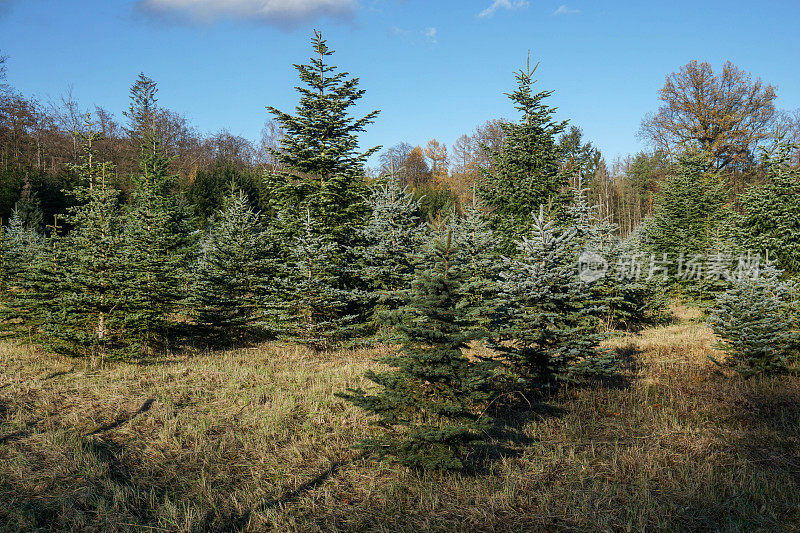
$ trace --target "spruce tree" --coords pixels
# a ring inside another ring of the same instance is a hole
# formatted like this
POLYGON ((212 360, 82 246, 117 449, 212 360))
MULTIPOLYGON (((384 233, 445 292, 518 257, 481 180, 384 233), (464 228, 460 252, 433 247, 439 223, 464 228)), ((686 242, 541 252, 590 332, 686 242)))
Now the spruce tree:
MULTIPOLYGON (((59 256, 56 238, 46 236, 30 229, 23 224, 22 218, 15 212, 7 227, 3 229, 3 250, 0 269, 0 284, 4 287, 3 302, 0 306, 0 330, 5 334, 28 340, 39 339, 40 327, 48 322, 52 313, 60 307, 62 274, 58 262, 59 256)), ((50 235, 58 235, 58 219, 55 218, 50 235)))
POLYGON ((613 328, 635 331, 667 322, 671 315, 668 294, 669 283, 663 281, 663 277, 651 276, 644 270, 640 278, 627 277, 618 272, 610 271, 618 265, 628 266, 629 261, 648 257, 649 249, 644 241, 648 223, 647 219, 637 227, 627 238, 620 240, 612 250, 611 255, 606 257, 610 270, 609 274, 604 280, 612 292, 609 314, 609 322, 613 328))
POLYGON ((327 59, 335 53, 329 49, 320 32, 316 31, 311 43, 317 56, 310 58, 311 64, 293 66, 299 72, 300 81, 308 87, 297 87, 301 97, 294 116, 270 106, 267 107, 286 132, 281 139, 281 150, 275 152, 277 159, 285 167, 321 184, 339 174, 350 174, 351 179, 362 173, 364 163, 379 147, 373 148, 359 154, 357 133, 363 131, 366 125, 371 124, 379 112, 374 110, 358 120, 349 116, 348 112, 364 94, 364 90, 358 89, 359 78, 348 78, 349 72, 337 72, 337 67, 328 64, 327 59))
POLYGON ((22 191, 19 201, 16 204, 12 217, 17 218, 22 226, 35 233, 41 233, 44 228, 44 215, 41 207, 41 203, 29 180, 26 179, 22 191))
MULTIPOLYGON (((19 209, 17 207, 13 212, 7 226, 0 225, 0 292, 2 300, 7 304, 13 299, 14 294, 19 292, 26 269, 34 264, 36 255, 39 250, 40 235, 25 224, 19 209)), ((4 305, 4 311, 8 313, 8 308, 4 305)))
POLYGON ((363 254, 363 277, 367 284, 371 304, 374 309, 373 320, 376 327, 381 323, 384 312, 396 310, 401 304, 402 300, 400 292, 408 287, 413 278, 415 259, 425 239, 425 228, 421 221, 419 201, 414 199, 413 193, 401 186, 398 178, 390 174, 385 182, 372 187, 370 197, 371 217, 362 229, 363 254))
POLYGON ((312 209, 312 216, 319 220, 320 229, 333 236, 336 241, 345 246, 353 237, 354 230, 367 218, 368 210, 365 199, 368 192, 364 178, 364 163, 380 146, 358 153, 358 135, 380 112, 373 111, 358 119, 351 117, 348 112, 366 92, 358 88, 359 78, 351 78, 347 72, 337 72, 338 68, 327 63, 333 52, 317 30, 312 42, 316 56, 310 59, 310 64, 294 65, 305 87, 296 87, 301 96, 294 116, 270 106, 266 107, 285 131, 280 148, 273 153, 285 169, 284 176, 288 181, 288 190, 296 202, 305 203, 312 209))
POLYGON ((124 253, 118 192, 110 186, 111 168, 109 163, 96 161, 93 144, 101 137, 92 130, 88 118, 86 131, 80 134, 84 142, 84 161, 72 168, 80 180, 72 192, 76 205, 69 210, 65 220, 73 229, 64 237, 54 236, 56 243, 54 266, 59 278, 59 307, 48 309, 48 315, 40 328, 47 346, 57 352, 100 359, 113 355, 129 353, 126 348, 124 292, 129 275, 124 257, 124 253))
POLYGON ((245 194, 232 188, 224 208, 213 220, 207 234, 200 244, 200 259, 195 269, 193 299, 196 321, 215 336, 241 339, 270 331, 275 325, 273 302, 276 267, 272 243, 262 217, 249 206, 245 194))
POLYGON ((571 226, 575 231, 575 243, 578 247, 579 258, 601 260, 606 270, 596 279, 587 279, 590 299, 586 302, 598 307, 600 327, 607 330, 616 329, 638 330, 662 322, 668 315, 668 303, 663 286, 659 285, 660 280, 650 276, 646 271, 640 278, 621 276, 613 269, 631 258, 646 257, 645 253, 634 237, 623 241, 617 236, 618 226, 598 218, 596 207, 590 206, 588 199, 588 190, 581 188, 582 182, 578 179, 579 186, 573 189, 573 202, 567 209, 571 226))
POLYGON ((762 163, 766 172, 766 184, 753 187, 740 197, 740 204, 743 214, 738 218, 739 240, 742 248, 752 250, 769 250, 782 269, 792 275, 800 273, 800 193, 800 169, 791 165, 792 157, 799 147, 780 138, 771 151, 763 150, 762 163))
POLYGON ((279 316, 285 338, 318 350, 323 350, 357 335, 358 326, 357 315, 350 313, 365 296, 363 292, 346 286, 341 281, 347 277, 346 269, 356 268, 357 264, 347 264, 336 259, 343 256, 341 248, 333 238, 320 230, 320 221, 313 217, 310 208, 306 208, 304 220, 293 213, 281 213, 277 220, 277 226, 282 228, 302 220, 302 228, 293 239, 284 257, 284 273, 279 282, 279 316))
POLYGON ((726 207, 726 195, 719 176, 709 170, 708 158, 704 153, 690 152, 680 157, 676 168, 666 179, 658 196, 654 217, 648 233, 648 237, 652 250, 657 253, 677 254, 683 252, 687 254, 706 253, 715 248, 718 243, 723 224, 728 220, 729 214, 726 207))
POLYGON ((127 115, 130 121, 129 131, 133 142, 138 145, 139 175, 134 178, 134 186, 125 219, 124 242, 125 262, 130 274, 126 288, 126 305, 125 324, 129 334, 148 351, 165 343, 170 319, 184 296, 184 273, 187 266, 186 255, 189 237, 188 214, 175 191, 175 178, 168 170, 170 159, 164 153, 162 137, 157 127, 157 88, 154 81, 141 74, 131 90, 131 103, 127 115))
POLYGON ((4 226, 0 220, 0 332, 6 332, 10 327, 9 320, 11 317, 11 302, 14 296, 15 290, 15 286, 19 281, 20 276, 18 272, 20 265, 17 257, 19 253, 19 245, 12 236, 15 232, 14 227, 19 225, 18 218, 14 212, 8 227, 4 226))
POLYGON ((598 343, 605 335, 598 330, 598 318, 604 311, 603 304, 593 299, 589 286, 578 275, 578 249, 575 227, 558 229, 554 222, 545 217, 543 205, 538 215, 533 217, 533 234, 518 242, 519 253, 513 258, 506 258, 500 286, 500 302, 491 346, 502 355, 515 381, 511 386, 538 389, 559 380, 576 379, 587 373, 612 373, 616 371, 616 361, 608 354, 597 351, 598 343))
POLYGON ((14 276, 10 274, 9 261, 9 254, 11 249, 6 229, 1 220, 0 221, 0 305, 9 299, 9 285, 14 276))
POLYGON ((27 272, 36 263, 37 255, 41 252, 43 223, 43 215, 39 201, 29 182, 26 181, 19 202, 18 200, 6 227, 0 222, 0 303, 0 321, 15 323, 22 320, 24 313, 12 311, 16 307, 14 302, 20 294, 27 272))
POLYGON ((463 469, 472 446, 481 439, 489 420, 482 416, 488 400, 486 367, 467 358, 463 352, 474 335, 470 327, 470 321, 461 308, 463 297, 463 272, 449 235, 445 241, 437 240, 429 252, 427 263, 419 269, 410 289, 406 292, 404 304, 394 316, 394 323, 401 346, 398 351, 383 357, 378 361, 394 369, 379 373, 368 371, 365 375, 380 388, 373 394, 360 390, 350 390, 340 396, 378 416, 376 423, 386 431, 383 435, 362 442, 364 448, 413 468, 455 470, 463 469))
MULTIPOLYGON (((358 86, 359 80, 329 64, 328 60, 333 53, 320 33, 315 31, 312 43, 316 56, 307 64, 295 66, 303 86, 297 88, 301 98, 293 115, 268 106, 285 133, 274 153, 283 170, 267 178, 273 188, 272 200, 278 214, 276 229, 282 242, 287 243, 285 254, 306 271, 307 275, 293 292, 292 286, 287 286, 293 314, 303 320, 301 327, 309 332, 308 339, 321 338, 324 327, 336 327, 357 317, 364 321, 369 314, 363 298, 350 296, 367 290, 367 284, 357 268, 361 231, 369 216, 368 191, 364 175, 364 162, 379 146, 359 153, 357 134, 373 121, 379 111, 373 111, 360 118, 350 116, 351 109, 365 93, 358 86), (304 255, 318 251, 325 256, 325 264, 304 255), (304 302, 315 305, 304 310, 296 308, 304 302), (317 294, 313 299, 307 291, 312 285, 317 294)), ((344 331, 324 333, 327 339, 341 338, 344 331)))
POLYGON ((464 280, 463 284, 464 300, 461 305, 467 314, 473 327, 480 338, 485 338, 491 330, 491 323, 498 305, 499 282, 503 264, 495 237, 487 222, 485 214, 480 211, 476 199, 465 210, 463 216, 457 216, 454 212, 452 227, 454 243, 464 271, 464 280))
POLYGON ((796 283, 781 280, 782 271, 768 264, 760 267, 756 275, 733 277, 730 288, 718 296, 709 316, 709 324, 720 340, 717 346, 728 355, 724 361, 713 361, 728 366, 746 378, 757 374, 772 374, 785 372, 798 345, 800 330, 791 306, 797 297, 798 287, 796 283))
POLYGON ((539 211, 540 206, 549 206, 556 214, 565 200, 563 192, 568 183, 567 176, 558 170, 561 156, 556 137, 566 128, 566 122, 555 122, 553 116, 556 110, 544 103, 553 91, 533 92, 535 66, 533 70, 529 67, 516 73, 518 88, 508 96, 522 116, 519 123, 505 122, 501 124, 504 140, 501 148, 483 147, 493 164, 482 170, 478 192, 483 206, 492 215, 489 219, 490 227, 494 232, 502 252, 508 255, 516 252, 515 241, 532 229, 532 215, 539 211))
POLYGON ((707 267, 714 263, 714 258, 721 258, 732 253, 735 245, 732 214, 720 176, 710 170, 708 155, 701 152, 687 152, 679 157, 677 165, 667 177, 657 198, 654 215, 647 229, 648 251, 662 259, 665 253, 672 264, 669 270, 669 278, 689 297, 705 305, 718 292, 725 289, 726 283, 721 277, 709 271, 707 267), (687 276, 682 264, 702 257, 702 272, 695 276, 687 276))

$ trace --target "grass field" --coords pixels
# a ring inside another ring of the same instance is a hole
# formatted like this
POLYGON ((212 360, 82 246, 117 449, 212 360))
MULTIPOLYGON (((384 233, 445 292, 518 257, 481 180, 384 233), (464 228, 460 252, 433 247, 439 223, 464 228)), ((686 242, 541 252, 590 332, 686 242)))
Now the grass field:
POLYGON ((692 309, 677 309, 677 323, 612 340, 611 344, 631 359, 628 379, 612 386, 566 389, 508 420, 507 437, 494 460, 475 475, 419 474, 360 455, 351 445, 370 431, 367 418, 359 410, 334 397, 334 392, 365 383, 361 376, 377 352, 361 351, 316 355, 294 346, 264 345, 257 348, 180 356, 148 365, 113 364, 100 369, 12 344, 0 344, 0 526, 3 530, 146 531, 523 531, 655 531, 659 530, 800 531, 800 379, 793 377, 743 379, 723 374, 707 361, 713 339, 692 309))

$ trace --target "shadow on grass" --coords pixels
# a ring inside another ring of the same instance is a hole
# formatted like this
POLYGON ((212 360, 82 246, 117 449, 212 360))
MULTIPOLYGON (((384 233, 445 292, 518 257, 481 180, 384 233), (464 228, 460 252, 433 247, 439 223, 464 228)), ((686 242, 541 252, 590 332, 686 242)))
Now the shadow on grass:
POLYGON ((148 411, 156 400, 151 398, 145 401, 143 405, 136 411, 128 416, 122 417, 113 422, 96 429, 88 434, 87 436, 92 436, 115 429, 124 424, 130 421, 137 416, 148 411))
POLYGON ((49 380, 69 374, 75 371, 75 367, 72 368, 68 370, 54 372, 46 376, 43 380, 49 380))
POLYGON ((504 412, 493 419, 493 424, 489 431, 489 440, 485 443, 474 445, 474 450, 464 474, 475 476, 481 476, 489 474, 493 464, 504 459, 521 457, 526 448, 535 443, 536 439, 532 438, 525 433, 525 426, 534 421, 539 421, 549 418, 559 418, 565 415, 566 411, 560 408, 543 403, 537 403, 525 408, 520 407, 504 412))
MULTIPOLYGON (((555 405, 564 391, 562 387, 557 385, 547 390, 505 393, 492 404, 493 425, 489 432, 490 441, 476 447, 475 461, 470 466, 471 473, 482 475, 490 471, 491 464, 504 458, 517 457, 523 453, 526 446, 534 444, 537 440, 525 434, 525 429, 530 423, 563 417, 569 413, 565 408, 555 405)), ((627 390, 632 386, 633 378, 641 367, 637 357, 640 352, 634 344, 614 348, 611 354, 616 363, 618 371, 610 374, 600 373, 589 373, 568 384, 569 388, 619 390, 627 390)))
POLYGON ((0 444, 4 444, 12 441, 21 439, 26 437, 32 435, 33 431, 17 431, 2 437, 0 437, 0 444))
POLYGON ((731 443, 739 455, 746 458, 750 464, 762 471, 777 475, 788 475, 800 486, 800 382, 795 378, 770 377, 747 380, 740 380, 739 386, 731 386, 722 392, 727 404, 726 406, 733 423, 741 428, 737 439, 731 443))
MULTIPOLYGON (((344 466, 352 464, 359 460, 366 458, 370 454, 363 452, 353 458, 334 462, 326 469, 313 478, 294 489, 285 493, 279 497, 265 500, 253 506, 241 514, 228 516, 223 519, 223 525, 216 531, 241 531, 246 528, 253 513, 260 512, 282 507, 295 501, 307 493, 319 487, 344 466)), ((210 517, 210 521, 216 522, 219 517, 210 517)))

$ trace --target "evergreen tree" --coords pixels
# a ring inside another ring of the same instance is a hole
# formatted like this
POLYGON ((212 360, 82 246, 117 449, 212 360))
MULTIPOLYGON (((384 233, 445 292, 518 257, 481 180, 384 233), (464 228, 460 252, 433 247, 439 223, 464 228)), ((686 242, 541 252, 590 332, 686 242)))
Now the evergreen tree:
POLYGON ((727 220, 729 215, 726 206, 726 195, 719 176, 709 171, 708 157, 701 153, 687 153, 680 157, 675 171, 666 178, 658 198, 653 220, 648 232, 648 238, 653 252, 676 254, 683 252, 687 254, 706 253, 715 248, 723 234, 721 225, 727 220))
POLYGON ((31 231, 37 233, 43 232, 44 226, 44 215, 41 207, 41 203, 29 180, 26 179, 20 198, 15 207, 12 217, 18 219, 20 224, 31 231))
POLYGON ((771 265, 762 266, 757 276, 742 276, 734 277, 730 288, 719 295, 709 317, 709 324, 720 339, 718 347, 727 353, 728 357, 724 362, 720 362, 746 377, 758 374, 772 374, 786 371, 792 354, 798 345, 798 324, 790 306, 797 297, 798 284, 780 280, 782 272, 771 265))
POLYGON ((250 207, 243 192, 232 189, 225 206, 212 222, 211 226, 200 247, 200 258, 195 272, 194 295, 196 321, 216 334, 241 338, 253 333, 262 333, 274 327, 274 316, 273 301, 276 270, 271 240, 261 216, 250 207))
POLYGON ((302 319, 300 328, 308 333, 300 336, 311 340, 341 338, 345 331, 323 333, 324 327, 332 327, 369 315, 363 299, 351 296, 368 288, 356 266, 358 262, 357 252, 361 247, 362 228, 369 216, 368 191, 364 175, 364 162, 378 147, 359 153, 357 134, 373 121, 378 112, 373 111, 358 119, 349 116, 350 110, 365 93, 357 87, 359 80, 327 63, 333 53, 318 31, 312 41, 316 54, 307 65, 294 65, 304 86, 298 88, 300 99, 294 116, 268 106, 285 132, 274 155, 283 168, 280 174, 267 177, 274 191, 271 199, 278 214, 276 219, 281 241, 289 245, 285 252, 305 274, 294 289, 288 284, 291 314, 302 319), (304 310, 297 307, 305 303, 312 306, 304 310), (318 252, 324 260, 310 256, 318 252))
POLYGON ((800 274, 800 193, 800 169, 791 165, 792 156, 799 147, 780 138, 771 152, 764 149, 762 159, 766 172, 767 182, 763 185, 753 187, 739 198, 743 214, 738 219, 739 240, 743 249, 756 250, 769 250, 780 266, 790 274, 800 274))
POLYGON ((620 328, 636 330, 662 322, 668 315, 668 301, 658 279, 649 276, 647 271, 641 278, 620 276, 618 272, 612 272, 613 268, 630 260, 638 260, 646 255, 634 237, 622 242, 617 235, 618 226, 598 218, 596 208, 589 205, 587 190, 579 188, 582 180, 578 179, 579 186, 573 189, 573 202, 567 209, 571 226, 575 231, 575 243, 578 247, 579 259, 601 259, 607 271, 596 279, 587 279, 590 299, 586 302, 598 307, 600 327, 606 330, 620 328))
POLYGON ((668 274, 687 295, 700 302, 706 302, 709 296, 725 289, 725 281, 710 275, 706 268, 713 258, 729 255, 733 249, 732 217, 720 176, 710 171, 708 155, 698 152, 689 152, 679 157, 677 166, 664 182, 658 198, 653 218, 647 229, 649 251, 662 258, 666 254, 672 263, 668 274), (695 277, 686 277, 681 271, 681 263, 697 260, 703 264, 702 271, 695 277))
MULTIPOLYGON (((620 276, 617 272, 606 278, 606 285, 612 292, 612 298, 610 302, 609 317, 610 326, 617 329, 624 329, 630 331, 637 331, 647 327, 665 323, 670 319, 669 300, 667 293, 668 283, 663 282, 663 277, 651 276, 646 272, 640 278, 620 276)), ((648 249, 644 241, 649 219, 643 222, 625 239, 618 242, 607 259, 610 266, 621 265, 628 265, 629 261, 640 260, 648 255, 648 249)))
POLYGON ((40 250, 42 236, 37 230, 35 225, 30 225, 30 212, 25 212, 19 209, 19 204, 13 211, 7 226, 0 225, 0 259, 2 266, 0 270, 0 284, 8 289, 19 281, 27 266, 35 263, 35 256, 40 250))
POLYGON ((38 242, 37 235, 25 227, 18 209, 15 209, 7 226, 0 225, 0 318, 1 330, 7 332, 12 331, 19 326, 18 322, 22 320, 22 314, 16 311, 22 279, 27 269, 34 263, 36 250, 38 242))
POLYGON ((568 183, 566 175, 559 171, 561 154, 557 142, 557 136, 566 128, 566 122, 555 122, 553 118, 556 109, 546 105, 545 100, 553 91, 533 92, 533 71, 529 67, 516 74, 518 87, 509 97, 522 116, 519 123, 505 122, 501 124, 504 136, 502 147, 498 149, 488 146, 483 147, 491 162, 490 166, 482 170, 478 192, 483 205, 491 215, 489 222, 503 253, 512 255, 516 250, 515 241, 532 229, 532 214, 539 211, 540 206, 548 206, 556 213, 564 202, 563 191, 568 183))
POLYGON ((575 379, 587 373, 613 373, 616 369, 616 362, 610 355, 597 350, 598 343, 605 336, 598 330, 597 317, 605 311, 603 305, 592 298, 589 286, 578 275, 578 244, 576 228, 557 229, 553 221, 545 218, 543 205, 538 215, 533 218, 533 234, 518 243, 519 251, 515 258, 506 258, 500 286, 500 302, 491 346, 502 355, 517 382, 528 388, 537 389, 558 380, 575 379))
POLYGON ((453 238, 460 262, 463 266, 464 276, 463 286, 464 300, 461 304, 478 336, 484 338, 490 333, 492 320, 498 304, 499 282, 503 265, 494 234, 490 228, 485 216, 478 208, 476 198, 471 205, 467 207, 463 216, 453 215, 454 223, 452 224, 453 238))
POLYGON ((327 60, 333 54, 320 32, 316 32, 312 43, 316 55, 308 65, 295 65, 301 81, 307 87, 297 87, 301 97, 294 116, 272 107, 267 107, 286 133, 281 139, 281 148, 273 153, 286 170, 285 176, 289 181, 289 189, 297 202, 307 202, 312 209, 312 216, 319 220, 320 229, 331 235, 342 245, 353 239, 353 232, 366 218, 368 211, 365 200, 367 191, 364 179, 364 163, 379 147, 358 153, 358 134, 377 117, 378 111, 373 111, 358 119, 349 116, 349 111, 366 92, 358 88, 359 78, 349 78, 348 72, 337 72, 337 67, 328 64, 327 60))
MULTIPOLYGON (((217 213, 225 206, 230 190, 231 184, 235 184, 236 188, 244 192, 250 205, 260 211, 265 216, 271 217, 274 213, 275 206, 270 205, 269 200, 270 193, 274 192, 274 187, 268 181, 262 171, 241 166, 233 162, 218 158, 210 168, 199 168, 187 192, 187 197, 199 226, 205 229, 217 213)), ((271 173, 266 177, 275 178, 271 173)))
POLYGON ((14 277, 10 272, 9 255, 12 249, 9 242, 8 231, 0 220, 0 305, 8 300, 10 296, 10 284, 14 277))
POLYGON ((482 433, 489 421, 481 415, 488 400, 486 367, 467 358, 463 352, 473 335, 468 317, 463 313, 460 304, 463 299, 462 273, 457 254, 449 236, 445 241, 437 240, 429 254, 428 264, 419 270, 410 289, 406 292, 404 305, 395 315, 395 327, 402 346, 398 352, 382 357, 379 361, 394 369, 380 373, 367 371, 366 376, 381 388, 373 395, 361 390, 350 390, 341 396, 358 406, 378 416, 377 424, 387 430, 385 435, 363 441, 362 446, 383 456, 387 455, 402 464, 415 468, 457 470, 464 469, 471 445, 482 439, 482 433))
MULTIPOLYGON (((0 230, 2 234, 2 242, 0 254, 0 286, 2 302, 0 306, 0 330, 4 334, 26 339, 38 338, 39 329, 47 321, 54 310, 58 309, 61 296, 56 244, 54 238, 48 238, 25 226, 21 216, 15 211, 7 227, 0 230)), ((57 218, 52 227, 52 234, 58 234, 57 218)))
POLYGON ((64 237, 54 236, 57 242, 54 265, 61 280, 59 290, 59 307, 50 311, 41 328, 47 346, 60 353, 102 359, 107 356, 126 352, 126 345, 124 292, 129 276, 124 255, 118 192, 110 187, 109 180, 111 174, 110 163, 96 163, 93 145, 100 136, 93 132, 87 118, 87 131, 81 135, 84 141, 84 160, 72 169, 79 177, 79 183, 72 192, 77 204, 69 210, 64 220, 74 228, 64 237))
POLYGON ((334 54, 320 33, 316 31, 312 43, 317 56, 310 59, 311 63, 307 65, 295 65, 302 83, 308 86, 296 88, 301 96, 295 116, 282 112, 271 106, 266 107, 272 113, 285 131, 281 141, 282 150, 274 152, 281 165, 322 184, 338 174, 350 174, 352 178, 362 173, 364 163, 379 147, 373 148, 359 155, 357 134, 373 121, 379 112, 374 110, 358 120, 351 117, 347 113, 364 94, 364 90, 358 89, 359 78, 348 78, 349 72, 337 72, 337 67, 328 64, 326 59, 334 54))
POLYGON ((381 315, 387 311, 396 310, 402 303, 401 291, 406 289, 413 278, 415 259, 425 238, 425 229, 420 220, 420 204, 406 188, 401 186, 398 177, 391 175, 385 182, 372 187, 370 197, 371 217, 362 230, 363 254, 363 276, 368 285, 368 289, 374 311, 374 321, 376 326, 382 321, 381 315))
MULTIPOLYGON (((348 265, 335 259, 343 256, 341 248, 332 237, 319 230, 320 222, 312 217, 311 210, 307 207, 301 233, 297 231, 285 256, 285 274, 279 282, 280 319, 285 338, 319 350, 326 349, 335 344, 356 335, 358 329, 357 316, 347 311, 358 307, 358 301, 366 297, 363 292, 343 285, 342 280, 349 276, 345 269, 356 268, 357 264, 348 265)), ((297 215, 283 213, 278 217, 277 227, 284 228, 298 220, 297 215), (291 218, 288 222, 283 217, 291 218)))
POLYGON ((133 140, 138 143, 140 174, 134 178, 134 188, 126 214, 124 251, 126 266, 130 274, 127 280, 125 326, 134 340, 149 350, 166 342, 169 319, 184 296, 184 273, 187 265, 186 254, 189 239, 188 214, 175 192, 175 176, 169 174, 168 167, 171 160, 164 153, 162 139, 156 125, 157 114, 156 83, 141 73, 131 92, 131 104, 127 115, 131 122, 129 130, 133 140))
POLYGON ((21 195, 5 228, 0 220, 0 321, 7 322, 6 326, 13 329, 24 317, 14 302, 18 299, 26 272, 33 267, 41 250, 41 232, 43 228, 43 215, 39 201, 29 182, 25 181, 21 195))

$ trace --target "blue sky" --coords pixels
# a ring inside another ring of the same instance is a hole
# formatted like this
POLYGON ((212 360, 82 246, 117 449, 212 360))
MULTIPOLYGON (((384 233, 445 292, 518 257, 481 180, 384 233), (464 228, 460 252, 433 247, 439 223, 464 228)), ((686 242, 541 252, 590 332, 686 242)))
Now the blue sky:
POLYGON ((465 0, 461 1, 363 0, 0 0, 0 51, 8 57, 8 81, 23 93, 46 100, 63 94, 71 84, 82 106, 100 105, 119 116, 127 104, 128 89, 141 70, 158 82, 161 105, 185 114, 200 131, 211 134, 223 128, 256 141, 268 116, 266 104, 288 111, 296 106, 296 74, 291 64, 308 60, 312 28, 320 29, 336 53, 332 62, 360 78, 366 93, 361 110, 382 109, 376 123, 361 137, 363 145, 422 144, 433 137, 448 144, 490 118, 517 118, 504 93, 514 89, 514 71, 524 66, 528 51, 539 64, 537 87, 556 91, 549 102, 560 109, 557 116, 581 127, 609 160, 645 148, 635 137, 642 117, 658 107, 657 93, 667 75, 693 59, 708 61, 718 69, 726 59, 777 87, 779 108, 800 109, 800 31, 800 1, 717 1, 465 0))

